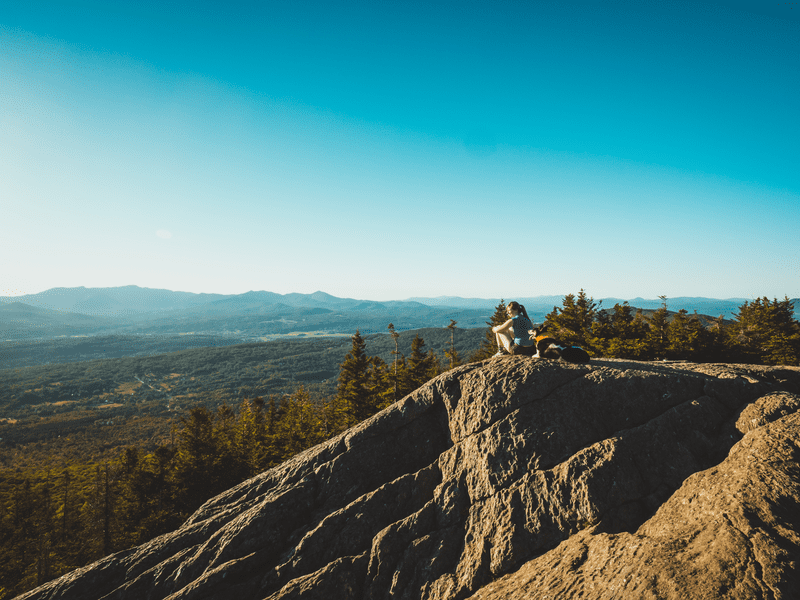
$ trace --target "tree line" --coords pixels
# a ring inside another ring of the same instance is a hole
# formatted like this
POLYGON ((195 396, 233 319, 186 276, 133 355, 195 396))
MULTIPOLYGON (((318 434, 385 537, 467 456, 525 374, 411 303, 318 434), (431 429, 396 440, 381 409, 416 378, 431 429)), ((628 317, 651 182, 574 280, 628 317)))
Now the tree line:
POLYGON ((628 303, 616 304, 610 309, 603 309, 582 289, 577 295, 571 294, 565 296, 562 307, 556 307, 545 317, 546 332, 565 343, 582 347, 593 356, 645 360, 685 360, 695 362, 718 362, 779 365, 797 365, 800 361, 800 323, 794 319, 794 305, 787 297, 781 300, 764 297, 743 303, 732 320, 727 320, 721 315, 708 321, 696 313, 690 314, 684 309, 674 312, 669 312, 666 296, 660 296, 663 302, 661 307, 647 315, 640 309, 634 310, 628 303))

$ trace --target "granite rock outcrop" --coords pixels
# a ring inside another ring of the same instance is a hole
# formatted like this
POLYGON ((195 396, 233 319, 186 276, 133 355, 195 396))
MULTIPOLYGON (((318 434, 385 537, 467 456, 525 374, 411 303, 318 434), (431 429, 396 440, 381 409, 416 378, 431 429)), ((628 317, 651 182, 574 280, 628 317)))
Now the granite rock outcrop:
POLYGON ((512 356, 466 365, 446 373, 365 422, 208 501, 178 530, 73 572, 19 597, 28 600, 214 599, 261 600, 317 599, 616 598, 800 598, 800 368, 597 360, 585 365, 512 356))

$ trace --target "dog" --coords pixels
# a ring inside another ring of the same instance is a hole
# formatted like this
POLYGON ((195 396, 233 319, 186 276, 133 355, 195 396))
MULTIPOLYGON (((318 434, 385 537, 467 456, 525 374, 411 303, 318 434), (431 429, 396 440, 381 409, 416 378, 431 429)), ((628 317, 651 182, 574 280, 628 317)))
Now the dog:
POLYGON ((546 327, 543 323, 543 325, 533 330, 532 336, 535 340, 535 345, 537 352, 534 357, 544 358, 557 360, 559 358, 567 362, 580 364, 590 362, 590 355, 583 349, 579 347, 567 345, 560 342, 555 338, 544 333, 546 327))

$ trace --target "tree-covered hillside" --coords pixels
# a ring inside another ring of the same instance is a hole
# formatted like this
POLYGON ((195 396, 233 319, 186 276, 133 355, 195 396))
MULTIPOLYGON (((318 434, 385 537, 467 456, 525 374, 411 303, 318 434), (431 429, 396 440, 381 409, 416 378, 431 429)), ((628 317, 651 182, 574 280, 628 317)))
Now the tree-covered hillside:
MULTIPOLYGON (((245 397, 292 394, 302 385, 317 399, 334 394, 340 367, 351 345, 350 337, 321 338, 285 340, 220 347, 197 348, 153 356, 114 358, 0 370, 0 463, 9 466, 27 461, 38 462, 37 454, 66 455, 74 459, 82 455, 106 456, 128 443, 149 446, 169 437, 172 420, 198 404, 213 410, 225 403, 236 405, 245 397)), ((444 362, 452 331, 442 328, 399 333, 399 352, 410 356, 414 337, 419 334, 426 342, 426 349, 432 349, 444 362)), ((375 334, 365 336, 368 351, 388 363, 393 360, 394 342, 390 335, 375 334)), ((454 334, 455 348, 461 357, 470 355, 480 343, 484 330, 458 330, 454 334)))
POLYGON ((0 428, 0 494, 0 599, 18 594, 67 571, 175 528, 208 498, 346 429, 420 386, 476 349, 484 331, 457 330, 452 322, 448 329, 398 333, 362 337, 357 331, 343 348, 338 338, 195 350, 138 359, 114 359, 1 371, 3 393, 13 398, 6 414, 19 414, 0 428), (238 384, 260 377, 269 367, 291 376, 293 393, 258 395, 259 382, 247 388, 238 384), (317 384, 314 393, 297 381, 312 368, 329 377, 328 385, 317 384), (421 333, 429 335, 432 347, 444 348, 442 355, 426 345, 421 333))

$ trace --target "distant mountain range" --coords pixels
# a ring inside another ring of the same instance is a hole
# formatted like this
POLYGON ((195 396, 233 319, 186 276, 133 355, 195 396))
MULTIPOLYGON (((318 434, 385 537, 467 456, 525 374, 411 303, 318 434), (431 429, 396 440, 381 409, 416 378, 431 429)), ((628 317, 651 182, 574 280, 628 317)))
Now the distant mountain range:
POLYGON ((12 340, 82 335, 163 335, 208 334, 232 336, 245 341, 291 335, 352 334, 358 329, 363 333, 386 333, 390 321, 399 330, 447 326, 452 318, 461 328, 482 327, 494 309, 427 305, 412 301, 375 301, 334 297, 323 292, 308 294, 279 294, 263 291, 253 291, 238 295, 198 294, 126 286, 113 288, 56 288, 37 294, 14 297, 0 297, 0 340, 12 340))
MULTIPOLYGON (((200 334, 231 335, 244 339, 261 339, 294 334, 353 333, 357 328, 363 333, 385 333, 390 321, 400 330, 447 326, 452 318, 461 328, 484 327, 500 300, 446 296, 434 298, 419 297, 396 301, 377 301, 336 297, 321 291, 310 294, 280 294, 264 291, 252 291, 238 295, 204 294, 126 286, 109 288, 55 288, 36 294, 13 297, 0 297, 0 340, 42 338, 78 335, 120 334, 153 335, 200 334)), ((699 297, 667 298, 668 309, 672 311, 684 309, 706 315, 732 317, 747 299, 735 298, 722 300, 699 297)), ((538 323, 556 306, 562 306, 563 296, 540 296, 527 298, 512 298, 525 305, 532 319, 538 323)), ((663 301, 635 298, 628 301, 631 306, 644 309, 657 309, 663 301)), ((596 300, 604 309, 625 301, 616 297, 596 300)), ((800 300, 795 300, 795 306, 800 310, 800 300)))
MULTIPOLYGON (((677 297, 666 299, 668 310, 677 312, 682 309, 712 316, 722 315, 726 318, 730 318, 738 313, 739 307, 746 301, 753 300, 745 298, 715 299, 703 297, 677 297)), ((494 307, 500 302, 500 298, 493 299, 465 298, 449 296, 443 296, 434 298, 417 297, 407 300, 431 306, 447 306, 467 308, 494 307)), ((565 295, 516 298, 504 298, 506 302, 514 300, 524 305, 529 313, 532 311, 550 313, 554 306, 561 307, 565 295)), ((611 308, 617 303, 621 304, 626 301, 633 307, 645 309, 659 309, 664 301, 660 299, 644 299, 639 297, 632 299, 610 298, 594 299, 603 308, 611 308)), ((800 299, 794 299, 796 309, 800 309, 800 299)))

